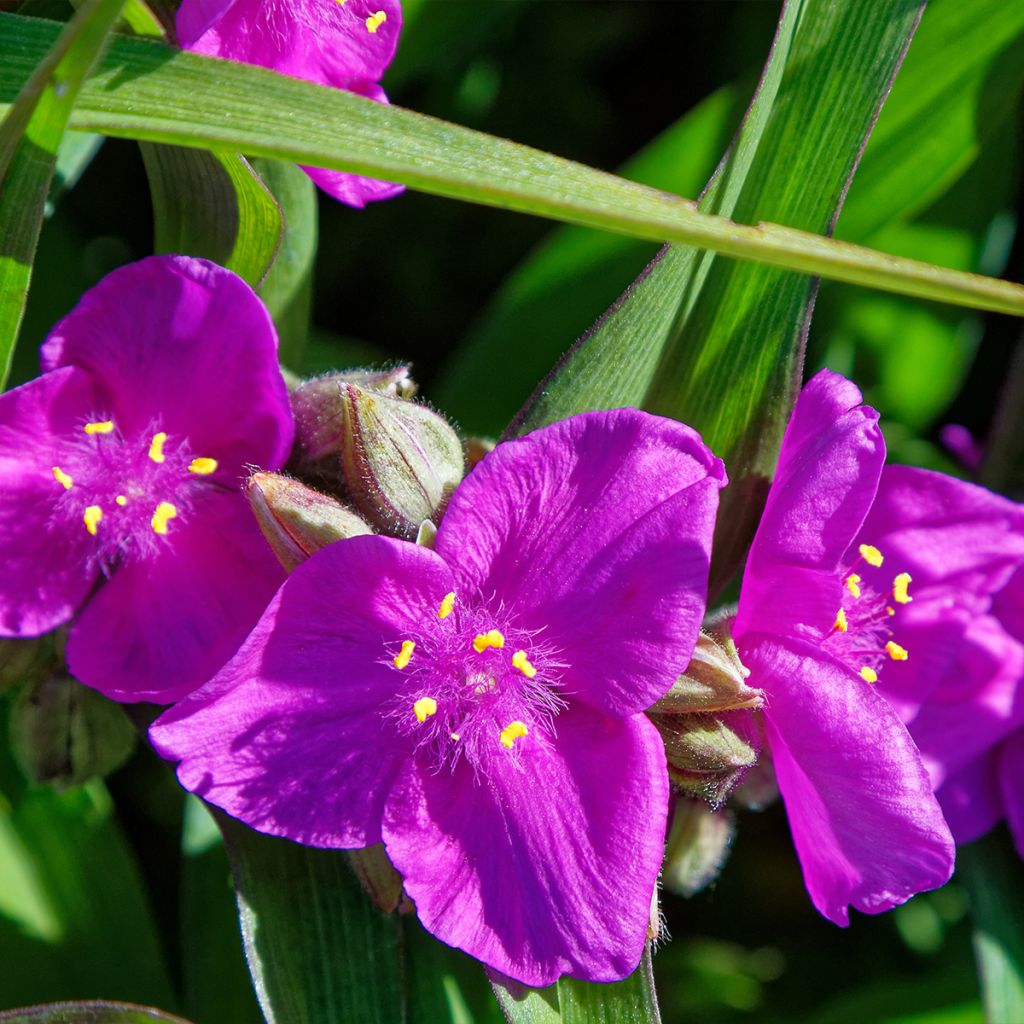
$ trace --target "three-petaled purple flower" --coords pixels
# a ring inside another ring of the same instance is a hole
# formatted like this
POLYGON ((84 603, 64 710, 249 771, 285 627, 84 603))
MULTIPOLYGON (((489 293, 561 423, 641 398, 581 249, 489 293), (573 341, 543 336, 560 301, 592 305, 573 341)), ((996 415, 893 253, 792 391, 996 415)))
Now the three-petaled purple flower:
POLYGON ((356 848, 383 841, 425 926, 438 937, 521 982, 544 986, 564 973, 601 982, 625 977, 639 963, 662 854, 668 795, 665 755, 658 733, 641 713, 666 691, 689 661, 703 612, 712 528, 724 471, 692 429, 630 409, 581 415, 497 447, 454 492, 432 549, 381 536, 347 539, 320 551, 291 575, 242 649, 215 679, 163 715, 150 730, 156 749, 179 764, 181 783, 259 830, 322 847, 356 848))
POLYGON ((878 687, 897 709, 920 748, 947 821, 958 843, 975 840, 1005 816, 1024 857, 1024 673, 1024 507, 980 487, 922 469, 894 466, 884 470, 877 499, 862 532, 877 539, 878 547, 913 576, 912 600, 893 621, 893 639, 908 655, 879 673, 878 687))
POLYGON ((742 661, 750 670, 749 684, 765 691, 764 731, 809 893, 816 908, 835 923, 848 924, 848 905, 869 913, 881 912, 947 880, 953 867, 954 846, 915 745, 894 710, 877 690, 878 681, 902 662, 928 658, 928 646, 900 643, 897 624, 911 613, 910 581, 900 548, 885 551, 879 543, 900 525, 895 510, 875 500, 886 452, 874 410, 862 406, 859 390, 843 377, 823 370, 803 389, 785 434, 777 471, 744 573, 734 635, 742 661))
MULTIPOLYGON (((296 78, 356 93, 382 103, 389 102, 378 82, 395 54, 402 23, 400 0, 183 0, 176 16, 176 29, 181 47, 197 53, 265 67, 296 78)), ((402 186, 333 170, 303 167, 316 184, 333 197, 353 207, 362 208, 366 202, 391 198, 402 191, 402 186)))
POLYGON ((263 304, 239 277, 206 261, 181 257, 152 257, 112 272, 52 331, 42 348, 42 376, 0 397, 0 553, 6 571, 0 589, 0 636, 38 636, 75 618, 67 644, 68 665, 76 677, 117 700, 170 702, 202 683, 234 653, 284 577, 255 525, 239 489, 249 462, 277 469, 290 451, 293 427, 286 389, 277 362, 276 334, 263 304))

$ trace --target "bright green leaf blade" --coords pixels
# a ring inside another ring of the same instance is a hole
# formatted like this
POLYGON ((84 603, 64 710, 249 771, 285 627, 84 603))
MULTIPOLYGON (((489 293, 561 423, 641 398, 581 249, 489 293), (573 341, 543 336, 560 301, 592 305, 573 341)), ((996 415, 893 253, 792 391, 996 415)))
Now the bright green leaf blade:
POLYGON ((874 232, 895 220, 906 220, 935 201, 976 158, 985 140, 1017 116, 1024 79, 1024 4, 993 0, 931 0, 903 67, 871 137, 835 230, 839 238, 870 244, 874 232))
POLYGON ((154 212, 156 252, 204 257, 230 269, 255 288, 263 281, 281 244, 284 228, 282 213, 273 196, 246 160, 236 153, 142 143, 141 149, 149 180, 154 212))
POLYGON ((562 1024, 557 987, 553 986, 542 989, 533 989, 513 983, 504 983, 494 980, 493 985, 495 996, 509 1024, 562 1024))
POLYGON ((280 338, 280 358, 284 365, 297 371, 303 366, 305 350, 309 335, 312 300, 312 279, 318 239, 318 219, 316 189, 311 179, 295 165, 279 161, 259 159, 254 162, 254 168, 276 200, 284 219, 284 230, 279 248, 269 271, 258 290, 273 318, 280 338))
POLYGON ((365 896, 342 851, 315 849, 255 833, 235 821, 220 817, 234 876, 247 958, 263 1013, 269 1024, 390 1024, 403 1018, 403 994, 398 921, 377 911, 365 896))
MULTIPOLYGON (((144 140, 243 152, 343 170, 400 182, 427 192, 545 216, 656 241, 681 242, 798 271, 897 292, 1020 315, 1024 314, 1024 287, 897 258, 783 226, 764 223, 748 226, 699 212, 692 203, 538 151, 352 94, 273 74, 264 69, 175 52, 147 40, 119 39, 85 92, 72 120, 73 127, 144 140)), ((0 14, 0 100, 11 97, 53 36, 53 27, 42 21, 0 14)), ((836 79, 826 86, 829 93, 846 87, 836 79)), ((872 69, 857 69, 854 82, 872 69)))
POLYGON ((136 1006, 131 1004, 100 1001, 89 1001, 36 1006, 0 1012, 0 1024, 189 1024, 181 1018, 170 1015, 151 1007, 136 1006))
MULTIPOLYGON (((493 436, 500 432, 563 351, 569 340, 580 337, 593 321, 595 312, 607 307, 656 253, 650 244, 612 234, 568 226, 557 231, 508 278, 479 321, 448 362, 446 373, 435 392, 436 399, 466 430, 493 436), (495 365, 502 365, 502 388, 492 387, 495 365)), ((743 105, 753 85, 747 87, 727 86, 710 95, 621 169, 624 177, 684 195, 698 193, 717 163, 743 113, 743 105)))
POLYGON ((978 841, 958 848, 957 872, 968 890, 974 927, 974 943, 987 1019, 992 1022, 1010 1022, 1024 1020, 1024 923, 1020 911, 1024 904, 1024 866, 1012 848, 1007 834, 1001 829, 978 841))
POLYGON ((31 71, 20 84, 0 128, 0 390, 6 381, 28 291, 32 265, 60 143, 82 83, 100 55, 125 0, 86 0, 56 39, 57 26, 49 33, 48 52, 38 52, 31 71))

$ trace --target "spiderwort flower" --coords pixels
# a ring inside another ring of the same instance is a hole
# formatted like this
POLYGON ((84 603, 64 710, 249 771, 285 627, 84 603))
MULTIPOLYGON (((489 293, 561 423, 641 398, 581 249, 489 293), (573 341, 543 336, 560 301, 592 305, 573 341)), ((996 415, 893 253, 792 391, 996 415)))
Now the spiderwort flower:
POLYGON ((724 470, 689 427, 632 410, 584 414, 499 446, 456 489, 437 533, 434 549, 383 536, 356 537, 327 547, 294 570, 240 652, 210 683, 161 716, 149 733, 160 754, 179 761, 182 785, 260 830, 320 847, 360 848, 382 840, 425 926, 440 938, 525 984, 546 985, 564 973, 603 982, 627 976, 642 953, 665 834, 668 784, 663 744, 642 712, 672 685, 692 653, 703 611, 713 521, 724 470))
POLYGON ((909 579, 896 557, 858 536, 875 499, 885 454, 875 411, 861 405, 861 395, 852 382, 823 370, 803 389, 785 434, 776 474, 745 570, 733 635, 752 687, 763 689, 765 735, 810 896, 819 911, 837 924, 848 924, 848 905, 873 914, 903 902, 916 892, 944 884, 953 868, 953 845, 917 750, 896 713, 874 686, 897 660, 927 657, 927 647, 904 649, 889 633, 909 604, 909 579), (867 571, 885 565, 884 585, 867 571))
MULTIPOLYGON (((1006 816, 1019 849, 1024 856, 1024 798, 1019 790, 1024 743, 1024 507, 979 487, 938 473, 894 465, 883 472, 878 496, 861 533, 874 539, 887 560, 906 571, 913 581, 902 599, 907 602, 892 620, 892 642, 908 654, 878 672, 878 687, 902 716, 920 750, 947 820, 958 843, 974 840, 1006 816)), ((864 573, 867 586, 876 587, 874 576, 864 573)))
MULTIPOLYGON (((394 55, 403 21, 399 0, 183 0, 176 15, 176 29, 181 47, 197 53, 265 67, 285 75, 360 94, 383 104, 389 101, 378 83, 394 55)), ((402 186, 332 170, 304 166, 306 172, 326 193, 353 207, 362 208, 366 202, 391 198, 403 190, 402 186)))
POLYGON ((0 636, 38 636, 75 618, 67 644, 68 665, 76 677, 116 700, 171 702, 210 677, 237 648, 284 576, 239 493, 248 462, 278 468, 289 453, 293 430, 286 389, 277 362, 275 333, 266 309, 244 282, 228 271, 202 260, 168 256, 150 258, 114 271, 84 296, 76 308, 56 326, 42 347, 42 376, 0 397, 0 552, 6 570, 0 589, 0 636))

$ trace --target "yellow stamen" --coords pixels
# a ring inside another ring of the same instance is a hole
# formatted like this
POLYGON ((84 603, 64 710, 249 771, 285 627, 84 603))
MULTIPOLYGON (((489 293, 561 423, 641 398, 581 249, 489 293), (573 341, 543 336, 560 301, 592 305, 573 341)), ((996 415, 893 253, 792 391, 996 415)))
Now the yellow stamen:
POLYGON ((70 490, 73 485, 73 478, 68 474, 63 471, 60 467, 54 466, 51 470, 56 481, 62 485, 66 490, 70 490))
POLYGON ((867 563, 873 567, 881 567, 884 561, 884 557, 878 548, 871 545, 861 544, 858 549, 861 556, 867 563))
POLYGON ((84 427, 84 432, 88 435, 109 434, 113 432, 114 428, 114 422, 109 421, 94 421, 86 423, 84 427))
POLYGON ((454 741, 458 742, 461 738, 459 733, 455 732, 450 732, 450 738, 454 741))
POLYGON ((891 606, 887 606, 885 610, 887 615, 892 616, 896 614, 896 610, 891 606))
POLYGON ((893 641, 888 641, 885 646, 885 650, 893 660, 900 661, 904 661, 908 659, 908 651, 898 644, 893 641))
POLYGON ((116 495, 115 500, 116 504, 121 507, 125 507, 129 501, 125 495, 116 495))
POLYGON ((408 640, 404 640, 402 644, 399 654, 394 657, 393 662, 396 668, 403 669, 407 667, 410 661, 416 645, 414 641, 408 640))
POLYGON ((158 505, 151 519, 151 526, 155 533, 165 536, 168 532, 168 525, 169 521, 177 516, 177 508, 170 502, 162 501, 158 505))
POLYGON ((512 748, 515 740, 524 737, 528 734, 527 726, 522 722, 517 720, 512 722, 501 731, 499 739, 501 744, 507 748, 512 748))
POLYGON ((435 714, 437 710, 437 705, 435 700, 430 697, 422 697, 415 702, 413 706, 414 712, 418 722, 423 723, 429 717, 435 714))
POLYGON ((519 670, 528 678, 536 677, 537 671, 528 659, 525 651, 519 650, 512 656, 512 663, 513 667, 519 670))
POLYGON ((205 457, 200 457, 192 460, 188 468, 190 472, 200 475, 208 475, 214 473, 218 467, 218 463, 216 459, 205 457))
POLYGON ((872 668, 865 666, 860 669, 860 674, 863 679, 869 683, 876 683, 878 678, 877 673, 872 668))
POLYGON ((443 599, 437 612, 438 618, 443 619, 449 616, 453 610, 456 596, 454 592, 449 592, 443 599))
POLYGON ((370 34, 375 34, 378 30, 380 26, 386 22, 387 18, 386 11, 379 10, 366 18, 365 23, 365 27, 370 34))
POLYGON ((167 438, 167 433, 162 431, 155 434, 152 438, 148 453, 148 457, 154 462, 160 464, 165 461, 165 457, 163 449, 167 438))
POLYGON ((504 647, 505 640, 503 635, 498 629, 491 629, 485 634, 480 634, 475 637, 472 646, 477 653, 482 653, 489 648, 493 648, 500 649, 504 647))
POLYGON ((913 581, 909 573, 904 572, 898 575, 893 582, 893 597, 896 602, 902 604, 910 603, 913 599, 908 595, 908 586, 913 581))
POLYGON ((98 526, 103 517, 102 509, 96 505, 90 505, 84 510, 83 518, 86 528, 90 535, 97 536, 98 526))
POLYGON ((840 608, 837 613, 835 621, 832 629, 841 632, 846 632, 848 629, 848 623, 845 611, 844 609, 840 608))
POLYGON ((858 574, 853 573, 848 576, 844 582, 848 590, 856 600, 861 596, 861 589, 859 585, 861 578, 858 574))

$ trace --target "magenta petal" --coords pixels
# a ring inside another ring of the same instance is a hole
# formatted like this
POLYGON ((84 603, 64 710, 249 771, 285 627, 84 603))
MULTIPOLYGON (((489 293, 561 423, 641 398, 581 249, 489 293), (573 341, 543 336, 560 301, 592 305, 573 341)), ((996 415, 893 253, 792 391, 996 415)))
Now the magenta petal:
POLYGON ((184 49, 195 49, 199 40, 214 24, 228 13, 237 0, 183 0, 176 13, 175 26, 178 41, 184 49))
POLYGON ((885 467, 874 506, 859 538, 880 547, 894 573, 908 571, 913 577, 912 591, 938 583, 957 588, 961 593, 986 597, 1006 584, 1013 572, 1024 562, 1024 507, 978 486, 932 471, 902 466, 885 467))
POLYGON ((624 978, 636 967, 644 947, 651 899, 661 861, 667 810, 668 786, 663 746, 654 727, 640 716, 614 720, 584 708, 574 708, 557 717, 557 738, 547 747, 524 738, 519 760, 483 781, 462 761, 451 776, 410 761, 388 796, 384 825, 384 841, 426 928, 437 937, 525 984, 543 987, 565 973, 594 982, 624 978))
POLYGON ((760 573, 773 564, 799 565, 828 572, 834 571, 870 509, 886 453, 874 410, 860 405, 861 393, 846 379, 825 369, 815 376, 801 391, 783 441, 777 471, 749 557, 747 574, 760 573))
POLYGON ((580 415, 497 447, 454 493, 437 536, 436 549, 456 570, 459 587, 494 596, 561 653, 569 667, 562 679, 563 690, 614 715, 645 709, 658 699, 688 662, 704 611, 711 538, 719 488, 725 484, 724 470, 690 427, 630 409, 580 415))
POLYGON ((62 438, 73 439, 96 407, 96 391, 88 374, 70 367, 44 376, 0 396, 0 561, 3 565, 4 582, 0 592, 0 636, 38 636, 67 621, 88 595, 99 574, 90 557, 93 545, 83 525, 69 533, 65 523, 51 520, 55 504, 65 494, 52 469, 62 464, 62 438))
POLYGON ((155 558, 134 560, 119 567, 83 610, 72 629, 67 646, 68 665, 75 677, 115 700, 171 703, 209 679, 237 649, 259 618, 285 575, 261 535, 242 495, 213 492, 194 509, 188 522, 174 523, 164 548, 155 558))
POLYGON ((741 655, 751 671, 750 684, 765 689, 765 722, 775 770, 809 893, 817 909, 836 924, 848 924, 848 905, 873 914, 904 902, 916 892, 939 887, 951 876, 954 846, 913 741, 891 707, 867 683, 808 643, 774 637, 748 635, 742 639, 741 655))
POLYGON ((1024 644, 1024 564, 1017 570, 1003 589, 996 595, 993 606, 994 613, 1009 632, 1024 644))
POLYGON ((1008 822, 1018 854, 1024 859, 1024 777, 1024 729, 1021 729, 1005 741, 999 751, 997 768, 1002 800, 1008 822))
POLYGON ((293 571, 236 657, 208 684, 165 713, 150 729, 150 737, 161 756, 182 762, 177 771, 182 784, 258 830, 325 847, 361 847, 379 841, 382 807, 391 778, 407 752, 383 712, 401 677, 386 660, 396 638, 429 615, 436 621, 437 594, 451 589, 448 569, 428 549, 380 537, 359 537, 330 546, 293 571))
POLYGON ((244 466, 250 463, 276 470, 289 455, 293 432, 290 404, 278 364, 276 333, 265 306, 236 274, 206 261, 178 256, 156 256, 116 269, 86 294, 72 312, 55 327, 42 348, 43 370, 71 364, 88 370, 106 393, 110 414, 124 433, 142 433, 153 425, 155 410, 159 410, 159 429, 188 438, 195 454, 217 459, 223 471, 236 479, 244 476, 244 466))
POLYGON ((988 832, 1003 816, 1003 808, 1001 803, 997 770, 997 751, 989 751, 951 776, 937 789, 937 796, 953 835, 958 843, 972 842, 988 832))

